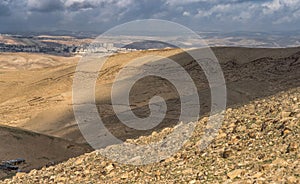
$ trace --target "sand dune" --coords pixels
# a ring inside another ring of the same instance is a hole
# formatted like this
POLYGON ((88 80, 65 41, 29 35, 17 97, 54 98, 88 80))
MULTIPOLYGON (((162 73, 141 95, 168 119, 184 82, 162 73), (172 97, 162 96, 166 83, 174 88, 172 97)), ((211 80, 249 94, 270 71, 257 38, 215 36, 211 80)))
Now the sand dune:
MULTIPOLYGON (((82 154, 92 149, 87 145, 81 145, 68 141, 62 139, 44 135, 28 131, 25 131, 21 129, 4 126, 0 126, 0 148, 0 160, 3 161, 19 158, 22 158, 26 160, 26 163, 20 166, 21 171, 28 171, 35 168, 40 168, 50 163, 54 164, 82 154)), ((0 178, 6 177, 10 174, 0 169, 0 178)))

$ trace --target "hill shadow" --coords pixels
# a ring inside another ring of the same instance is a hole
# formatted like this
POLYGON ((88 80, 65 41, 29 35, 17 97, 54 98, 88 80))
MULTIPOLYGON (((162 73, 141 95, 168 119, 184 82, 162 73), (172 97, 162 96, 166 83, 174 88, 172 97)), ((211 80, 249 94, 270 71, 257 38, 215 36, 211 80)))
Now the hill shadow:
MULTIPOLYGON (((281 49, 258 49, 236 48, 213 48, 214 52, 218 53, 216 56, 220 61, 226 82, 227 92, 227 107, 237 107, 241 105, 246 104, 253 100, 266 97, 277 93, 283 91, 300 86, 300 48, 293 48, 289 50, 281 49), (234 52, 240 55, 237 57, 223 57, 227 54, 222 54, 222 50, 228 52, 234 52), (241 62, 242 54, 247 54, 252 56, 256 54, 257 58, 253 60, 245 58, 241 62)), ((153 96, 158 95, 165 99, 167 106, 167 110, 166 115, 161 123, 157 126, 148 130, 138 130, 128 127, 122 123, 114 112, 111 99, 97 100, 97 107, 105 126, 114 136, 123 141, 127 139, 135 139, 141 136, 145 136, 149 135, 154 131, 159 131, 167 127, 172 127, 177 125, 181 111, 180 98, 176 89, 170 82, 162 78, 154 76, 149 76, 137 81, 131 89, 129 98, 132 111, 137 117, 144 118, 150 116, 149 101, 153 96)), ((211 96, 208 82, 202 69, 197 63, 189 54, 184 52, 168 57, 183 67, 189 74, 196 84, 200 100, 200 104, 201 108, 199 114, 200 118, 208 114, 211 108, 211 96)), ((154 62, 160 63, 162 61, 158 60, 154 62)), ((118 94, 122 97, 122 93, 118 94)))
MULTIPOLYGON (((272 49, 229 48, 212 48, 212 49, 220 63, 226 83, 227 91, 227 107, 238 107, 253 100, 266 97, 293 88, 300 87, 300 48, 272 49)), ((166 127, 172 127, 177 125, 181 111, 179 94, 173 84, 162 78, 155 76, 148 76, 136 82, 131 89, 129 97, 130 107, 133 113, 138 117, 145 118, 150 115, 149 100, 154 96, 158 95, 165 99, 167 110, 165 117, 158 126, 148 130, 136 130, 127 126, 120 121, 118 117, 114 112, 111 99, 107 97, 107 94, 101 94, 101 90, 105 93, 111 89, 111 84, 100 85, 96 86, 97 97, 96 102, 100 116, 105 126, 109 132, 122 141, 129 139, 135 139, 141 136, 145 136, 149 135, 154 131, 159 131, 166 127), (107 90, 102 90, 104 86, 107 90)), ((207 79, 203 71, 196 61, 187 53, 182 52, 168 58, 183 67, 193 80, 197 88, 200 100, 200 107, 199 118, 205 116, 210 112, 211 104, 211 95, 207 79)), ((82 140, 81 132, 78 127, 76 129, 76 124, 69 122, 75 122, 73 111, 69 109, 63 116, 54 118, 52 123, 67 124, 69 126, 60 131, 68 132, 64 138, 70 135, 78 140, 82 140)), ((103 72, 99 80, 106 75, 116 75, 120 68, 116 70, 116 66, 113 66, 113 72, 103 72)), ((152 62, 158 64, 162 61, 159 59, 152 62)), ((129 98, 119 93, 119 97, 129 98)), ((98 137, 105 136, 100 134, 98 137)), ((110 145, 104 144, 103 147, 110 145)))

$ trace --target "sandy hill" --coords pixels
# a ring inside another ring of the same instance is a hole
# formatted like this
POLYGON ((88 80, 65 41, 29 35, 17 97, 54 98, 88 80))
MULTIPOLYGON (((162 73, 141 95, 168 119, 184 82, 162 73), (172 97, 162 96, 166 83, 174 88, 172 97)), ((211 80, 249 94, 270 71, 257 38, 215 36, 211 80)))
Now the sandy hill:
MULTIPOLYGON (((199 151, 200 140, 207 118, 203 118, 197 123, 197 127, 192 137, 182 148, 179 152, 167 159, 157 163, 141 166, 135 166, 119 164, 111 161, 105 158, 97 151, 74 158, 60 164, 39 170, 34 170, 27 174, 19 174, 12 179, 3 181, 2 183, 116 183, 230 183, 300 183, 300 151, 299 147, 300 125, 300 87, 270 96, 266 98, 253 101, 248 104, 241 107, 227 109, 225 120, 217 138, 203 151, 199 151)), ((128 142, 136 144, 144 144, 153 141, 162 140, 173 129, 167 128, 158 133, 154 132, 151 136, 146 136, 136 139, 127 140, 128 142)), ((115 145, 102 150, 110 150, 119 146, 115 145)))
MULTIPOLYGON (((55 57, 46 55, 42 55, 38 57, 54 58, 52 67, 31 68, 29 64, 26 70, 3 69, 0 73, 0 113, 1 123, 10 126, 19 127, 37 132, 70 140, 80 143, 85 142, 78 129, 74 117, 72 107, 71 92, 73 77, 77 62, 79 58, 75 58, 55 57)), ((217 57, 221 62, 228 90, 228 106, 246 103, 253 99, 260 98, 300 85, 300 62, 299 58, 300 48, 280 49, 259 49, 237 48, 214 48, 217 57)), ((109 129, 122 139, 137 137, 142 133, 129 129, 122 132, 117 130, 126 128, 116 119, 112 109, 110 99, 110 92, 114 77, 121 68, 127 63, 133 59, 149 54, 158 55, 170 58, 182 65, 197 81, 196 84, 200 94, 202 115, 209 110, 209 90, 207 90, 207 82, 204 74, 191 58, 177 49, 171 50, 149 51, 136 52, 125 54, 121 54, 111 57, 103 69, 97 85, 97 101, 100 112, 109 129)), ((169 111, 173 111, 174 116, 169 116, 162 124, 160 128, 166 127, 176 123, 178 111, 178 97, 172 88, 166 82, 162 80, 158 82, 154 79, 148 78, 142 82, 137 84, 132 91, 132 103, 135 108, 136 113, 142 116, 147 115, 148 107, 146 99, 157 93, 162 94, 167 98, 170 107, 169 111)), ((12 57, 8 55, 6 62, 18 69, 18 65, 12 57)), ((31 56, 27 54, 27 58, 36 58, 38 55, 31 56)), ((37 59, 38 66, 45 62, 37 59)), ((141 134, 150 134, 152 130, 141 134)), ((20 57, 24 57, 21 53, 20 57)))
MULTIPOLYGON (((25 131, 21 129, 4 126, 0 126, 0 148, 1 146, 0 155, 0 160, 3 161, 11 160, 19 158, 22 158, 26 160, 26 164, 21 165, 19 169, 23 171, 29 171, 35 168, 40 168, 50 163, 58 163, 72 157, 78 156, 92 149, 87 145, 81 145, 68 141, 58 138, 48 136, 28 131, 25 131)), ((0 170, 0 178, 6 177, 13 173, 0 170)))
POLYGON ((0 53, 0 71, 3 70, 17 70, 15 69, 22 70, 30 70, 35 69, 46 68, 64 65, 66 64, 70 64, 75 62, 79 59, 75 57, 62 57, 50 55, 43 54, 25 53, 0 53))
MULTIPOLYGON (((72 81, 78 58, 74 57, 67 58, 55 56, 32 54, 1 54, 4 65, 0 70, 0 118, 1 124, 28 130, 49 136, 56 137, 76 143, 85 143, 75 121, 72 108, 72 81), (16 62, 20 56, 24 61, 16 62)), ((293 120, 285 119, 289 122, 299 122, 297 114, 299 107, 297 92, 300 82, 300 48, 278 49, 221 48, 213 48, 221 64, 227 84, 228 100, 228 107, 237 109, 224 124, 224 133, 228 135, 226 125, 234 127, 245 125, 248 129, 247 120, 242 124, 240 119, 250 116, 261 118, 257 123, 257 127, 253 131, 259 130, 263 123, 272 124, 273 120, 265 119, 273 112, 279 114, 285 106, 281 106, 285 98, 290 99, 288 95, 283 94, 284 98, 280 98, 276 96, 282 92, 295 96, 296 100, 290 102, 292 106, 287 111, 293 111, 287 116, 293 120), (238 109, 256 100, 262 100, 253 105, 255 110, 249 111, 238 109), (268 110, 255 115, 255 111, 260 109, 260 106, 274 103, 278 105, 264 108, 261 110, 268 110), (239 120, 233 125, 232 120, 239 120), (264 103, 264 98, 269 99, 264 103)), ((161 94, 166 100, 168 107, 167 116, 159 126, 147 131, 139 131, 126 127, 120 123, 112 109, 110 97, 111 86, 116 75, 124 65, 133 59, 149 54, 162 56, 170 58, 185 68, 196 82, 201 102, 201 109, 200 116, 204 117, 210 108, 210 95, 204 73, 191 57, 177 49, 164 50, 142 51, 124 54, 120 54, 110 57, 100 74, 96 89, 96 99, 100 114, 107 128, 117 137, 123 140, 137 139, 143 136, 151 136, 153 131, 160 132, 167 128, 171 128, 178 123, 179 103, 177 94, 167 81, 154 78, 146 78, 141 83, 137 83, 132 90, 130 96, 133 111, 140 117, 145 117, 149 114, 148 101, 154 94, 161 94)), ((238 133, 234 138, 234 131, 226 139, 223 136, 222 141, 228 141, 236 138, 237 143, 241 139, 245 141, 245 145, 256 144, 266 144, 247 137, 243 138, 238 133)), ((239 169, 232 166, 238 164, 234 158, 225 173, 239 169)), ((270 125, 270 131, 275 132, 275 125, 281 126, 278 119, 274 119, 274 127, 270 125)), ((296 124, 296 131, 292 133, 291 142, 297 140, 298 133, 296 124)), ((267 138, 269 132, 263 132, 262 139, 267 138)), ((210 172, 206 171, 203 176, 209 178, 210 172)), ((254 163, 254 157, 248 160, 249 164, 254 163)), ((227 146, 222 145, 218 147, 219 151, 227 146)), ((297 157, 287 156, 292 161, 297 157)), ((268 154, 273 151, 262 150, 268 154)), ((136 174, 133 170, 129 175, 136 174)), ((244 156, 250 152, 243 152, 244 156)), ((249 133, 247 129, 244 136, 249 133)), ((294 127, 288 128, 294 131, 294 127)), ((101 177, 98 172, 97 178, 101 177)), ((123 169, 134 169, 131 167, 123 169)), ((79 165, 80 168, 86 165, 79 165)), ((163 165, 153 165, 155 167, 163 165)), ((243 169, 247 170, 246 165, 243 169)), ((224 164, 228 161, 224 160, 224 164)), ((197 164, 193 162, 189 164, 197 164)))

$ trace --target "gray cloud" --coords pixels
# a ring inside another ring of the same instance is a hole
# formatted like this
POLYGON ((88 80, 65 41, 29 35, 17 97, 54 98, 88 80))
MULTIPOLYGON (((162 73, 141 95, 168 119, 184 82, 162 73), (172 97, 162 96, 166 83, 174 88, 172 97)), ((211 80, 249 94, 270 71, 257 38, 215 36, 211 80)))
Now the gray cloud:
POLYGON ((8 2, 7 1, 3 1, 1 2, 0 3, 0 16, 7 16, 11 15, 11 11, 8 5, 8 2))
POLYGON ((187 26, 195 30, 218 30, 222 31, 249 30, 267 31, 287 29, 300 29, 300 25, 298 23, 300 19, 300 0, 184 0, 157 0, 153 1, 147 0, 2 0, 0 3, 0 31, 6 30, 10 30, 14 31, 18 25, 22 25, 20 29, 36 31, 65 29, 68 30, 79 30, 102 31, 121 23, 132 20, 140 19, 155 18, 168 20, 177 22, 187 26))
POLYGON ((93 9, 97 7, 97 6, 89 2, 83 1, 85 2, 75 2, 69 6, 66 8, 68 8, 72 11, 77 11, 83 9, 93 9))
POLYGON ((28 0, 27 4, 28 8, 29 12, 30 11, 46 12, 60 11, 64 9, 64 5, 62 1, 60 0, 28 0))

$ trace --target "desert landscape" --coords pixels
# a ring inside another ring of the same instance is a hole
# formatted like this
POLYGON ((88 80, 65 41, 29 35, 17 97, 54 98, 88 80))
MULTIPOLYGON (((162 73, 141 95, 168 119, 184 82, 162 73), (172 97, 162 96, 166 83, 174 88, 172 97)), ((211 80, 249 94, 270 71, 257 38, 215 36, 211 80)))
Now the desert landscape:
POLYGON ((1 0, 0 8, 0 184, 103 184, 108 183, 167 184, 198 184, 202 183, 249 184, 300 184, 300 0, 155 0, 1 0))
MULTIPOLYGON (((201 143, 200 139, 207 121, 207 114, 211 108, 209 87, 202 70, 192 58, 180 49, 165 49, 115 54, 110 57, 99 74, 96 87, 96 105, 105 125, 113 135, 124 141, 136 144, 145 144, 162 139, 171 132, 178 123, 180 108, 179 98, 177 92, 166 80, 148 77, 134 86, 129 97, 133 112, 140 117, 147 117, 149 113, 148 101, 152 96, 159 94, 165 99, 168 108, 166 117, 158 126, 150 130, 140 131, 127 127, 119 121, 112 108, 110 96, 111 87, 118 72, 131 60, 147 55, 155 55, 169 58, 181 65, 196 82, 201 104, 200 118, 192 137, 178 153, 161 162, 143 166, 134 166, 118 164, 102 156, 88 145, 81 133, 75 120, 72 104, 72 84, 76 66, 81 57, 77 56, 67 57, 28 53, 0 53, 0 125, 1 145, 0 160, 9 160, 19 158, 25 158, 27 163, 20 165, 20 172, 0 170, 1 183, 68 183, 105 182, 109 183, 124 182, 187 182, 191 183, 206 182, 224 182, 267 183, 273 181, 277 182, 298 183, 300 178, 300 151, 299 147, 300 105, 300 48, 255 49, 255 48, 216 47, 212 49, 221 64, 227 87, 227 107, 224 121, 217 137, 208 148, 200 152, 197 147, 201 143)), ((119 145, 107 145, 104 149, 113 149, 119 145)))

